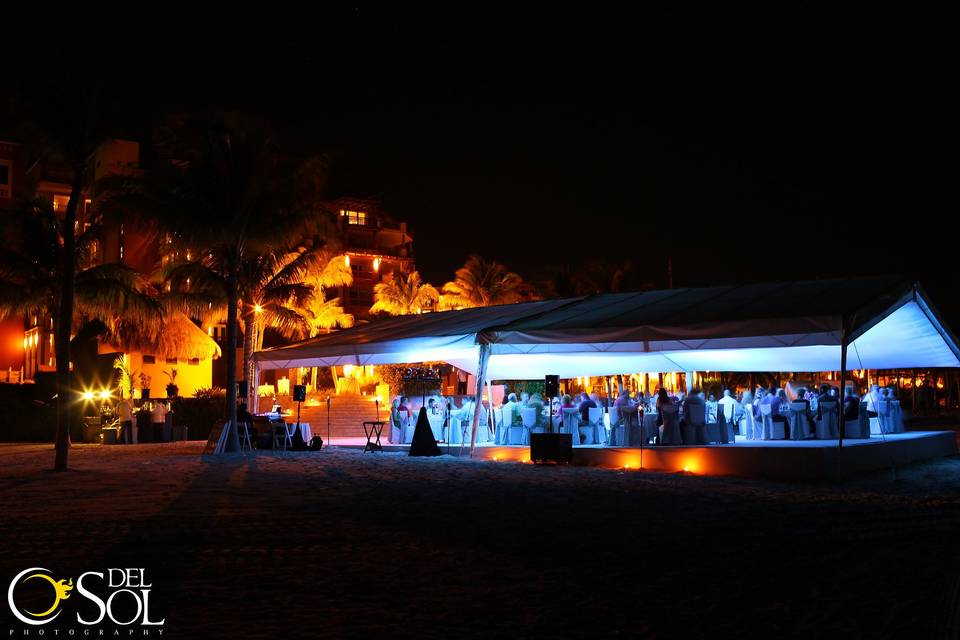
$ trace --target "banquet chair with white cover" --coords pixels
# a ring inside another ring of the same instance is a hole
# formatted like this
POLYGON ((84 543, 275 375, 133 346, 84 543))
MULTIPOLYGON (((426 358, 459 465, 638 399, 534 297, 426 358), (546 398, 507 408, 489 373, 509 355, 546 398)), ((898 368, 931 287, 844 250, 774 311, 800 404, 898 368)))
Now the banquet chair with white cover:
POLYGON ((389 441, 394 444, 401 444, 403 440, 402 438, 403 434, 402 424, 398 413, 392 410, 391 409, 390 420, 390 432, 389 441))
POLYGON ((529 444, 530 440, 529 435, 537 427, 537 421, 536 410, 533 408, 522 408, 520 412, 523 432, 521 437, 522 439, 520 444, 529 444))
POLYGON ((402 435, 404 444, 410 444, 412 442, 416 427, 416 419, 412 416, 401 416, 402 425, 402 435))
POLYGON ((876 418, 870 418, 871 430, 871 434, 888 434, 893 433, 895 427, 892 403, 888 400, 880 400, 878 403, 878 414, 876 418))
POLYGON ((574 446, 579 445, 580 441, 579 423, 580 417, 578 409, 574 408, 564 408, 562 411, 562 420, 561 433, 568 433, 572 435, 572 442, 574 446))
POLYGON ((495 432, 494 439, 494 443, 498 445, 503 444, 503 437, 506 432, 505 426, 503 423, 503 407, 496 407, 493 409, 494 431, 495 432))
POLYGON ((772 420, 772 405, 768 404, 761 404, 759 405, 763 427, 763 440, 780 439, 785 439, 786 435, 785 431, 786 423, 772 420))
POLYGON ((702 404, 688 404, 684 406, 685 416, 684 424, 682 428, 683 444, 687 445, 696 444, 706 444, 706 421, 705 406, 702 404))
POLYGON ((857 418, 846 420, 844 426, 844 437, 852 439, 869 438, 870 434, 870 424, 866 412, 866 403, 860 403, 857 418))
POLYGON ((707 442, 712 442, 722 444, 726 444, 734 441, 735 428, 734 427, 733 416, 736 413, 732 410, 733 405, 729 405, 731 409, 729 413, 723 405, 719 405, 717 413, 717 423, 707 423, 705 430, 706 438, 707 442), (730 417, 728 418, 728 412, 730 417))
POLYGON ((809 435, 809 423, 807 417, 808 404, 801 402, 790 402, 789 406, 791 410, 788 420, 790 427, 790 439, 795 440, 801 440, 806 439, 809 435))
POLYGON ((891 412, 893 423, 893 433, 901 433, 905 432, 905 428, 903 420, 903 414, 901 408, 901 404, 899 400, 890 400, 891 406, 891 412))
POLYGON ((660 407, 660 411, 663 424, 659 427, 660 439, 661 445, 679 445, 683 444, 680 432, 679 421, 679 405, 671 404, 660 407))
POLYGON ((819 416, 816 421, 816 439, 836 439, 838 419, 837 409, 838 403, 835 401, 820 401, 818 407, 818 412, 819 416))
POLYGON ((609 444, 613 446, 624 446, 624 434, 627 428, 626 421, 621 416, 620 408, 616 406, 610 406, 610 421, 609 444))
POLYGON ((741 434, 749 440, 757 440, 762 439, 762 425, 757 422, 754 417, 752 404, 740 405, 742 413, 739 422, 741 434))
POLYGON ((603 408, 588 408, 588 424, 580 427, 580 432, 583 437, 584 444, 606 444, 606 428, 603 422, 603 408))

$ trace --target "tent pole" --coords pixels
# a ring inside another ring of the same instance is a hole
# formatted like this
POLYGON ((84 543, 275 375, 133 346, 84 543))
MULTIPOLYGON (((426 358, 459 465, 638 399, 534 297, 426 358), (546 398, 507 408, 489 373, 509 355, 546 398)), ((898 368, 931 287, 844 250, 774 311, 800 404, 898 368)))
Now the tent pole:
POLYGON ((840 371, 839 408, 838 448, 842 450, 845 426, 844 410, 845 396, 845 381, 847 370, 847 335, 846 320, 844 319, 843 326, 841 332, 841 366, 840 371))
POLYGON ((259 392, 258 392, 261 370, 258 362, 254 362, 252 386, 252 407, 251 413, 255 415, 258 413, 259 399, 259 392))
POLYGON ((491 345, 485 343, 480 345, 479 352, 479 358, 475 389, 475 400, 474 413, 472 421, 472 431, 470 449, 470 457, 472 457, 474 452, 478 428, 480 412, 482 405, 482 396, 483 384, 486 378, 487 367, 490 355, 491 345))

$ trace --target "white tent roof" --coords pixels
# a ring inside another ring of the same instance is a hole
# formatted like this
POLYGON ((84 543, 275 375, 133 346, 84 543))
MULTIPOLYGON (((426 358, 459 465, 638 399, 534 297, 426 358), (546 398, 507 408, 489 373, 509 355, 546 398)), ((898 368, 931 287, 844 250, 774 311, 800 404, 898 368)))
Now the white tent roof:
POLYGON ((822 371, 839 369, 842 328, 848 330, 848 368, 960 367, 960 349, 916 283, 896 278, 854 278, 848 279, 641 292, 501 306, 390 319, 254 354, 261 368, 444 361, 473 373, 477 369, 479 344, 490 344, 492 353, 488 367, 489 379, 537 379, 548 373, 569 377, 626 373, 703 370, 744 371, 822 371))

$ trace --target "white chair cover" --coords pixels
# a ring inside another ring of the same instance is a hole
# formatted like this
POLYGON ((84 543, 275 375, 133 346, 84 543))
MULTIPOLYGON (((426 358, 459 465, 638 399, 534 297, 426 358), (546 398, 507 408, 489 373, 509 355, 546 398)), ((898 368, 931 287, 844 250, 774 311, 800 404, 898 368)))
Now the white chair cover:
POLYGON ((701 404, 687 404, 685 407, 685 423, 683 429, 683 438, 684 444, 706 444, 706 439, 705 431, 706 419, 705 406, 701 404))
POLYGON ((763 427, 763 440, 781 439, 785 439, 785 424, 782 422, 774 422, 772 419, 772 405, 768 404, 759 404, 763 427))
POLYGON ((573 445, 576 446, 580 444, 579 423, 579 411, 575 408, 564 408, 562 411, 562 420, 561 433, 568 433, 573 435, 573 445))
POLYGON ((878 417, 870 420, 871 424, 871 434, 887 434, 894 433, 895 425, 892 402, 888 400, 878 400, 878 417))
POLYGON ((819 439, 837 439, 837 426, 838 422, 837 407, 838 403, 835 401, 823 401, 818 404, 819 417, 816 421, 816 437, 819 439))
POLYGON ((529 444, 529 434, 537 425, 537 421, 536 410, 533 408, 522 408, 520 412, 523 430, 521 444, 529 444))
POLYGON ((588 425, 580 427, 581 433, 584 437, 584 444, 606 444, 607 439, 606 434, 606 429, 603 422, 603 408, 588 408, 588 425))
POLYGON ((752 403, 742 407, 743 411, 740 421, 740 431, 741 435, 745 436, 747 440, 758 440, 762 439, 762 426, 754 419, 752 403))
POLYGON ((790 411, 787 417, 790 427, 790 440, 801 440, 806 439, 809 434, 809 423, 806 416, 807 404, 800 402, 791 402, 789 405, 790 411))
POLYGON ((408 444, 412 443, 414 432, 415 434, 416 422, 416 418, 412 417, 405 419, 401 418, 403 422, 402 433, 403 443, 408 444))
POLYGON ((705 423, 708 424, 718 422, 718 418, 719 402, 715 401, 706 401, 705 418, 705 423))
POLYGON ((683 444, 680 432, 679 421, 679 407, 673 404, 661 407, 661 414, 663 423, 660 429, 660 442, 664 445, 679 445, 683 444))
POLYGON ((901 433, 905 432, 905 427, 903 419, 903 415, 900 401, 896 400, 891 401, 891 410, 893 421, 893 433, 901 433))
POLYGON ((609 411, 610 421, 610 429, 608 439, 610 445, 615 446, 624 446, 625 423, 621 418, 620 408, 616 406, 611 406, 609 411))

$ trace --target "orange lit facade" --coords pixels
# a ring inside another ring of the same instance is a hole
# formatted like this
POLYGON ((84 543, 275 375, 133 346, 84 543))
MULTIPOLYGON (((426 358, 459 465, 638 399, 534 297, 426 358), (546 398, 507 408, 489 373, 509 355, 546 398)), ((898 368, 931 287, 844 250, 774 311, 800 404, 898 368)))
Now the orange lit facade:
MULTIPOLYGON (((63 215, 69 202, 73 171, 68 167, 33 157, 27 146, 14 143, 0 142, 0 215, 14 211, 32 198, 48 201, 56 214, 63 215)), ((0 382, 30 382, 40 373, 55 371, 56 365, 52 319, 37 313, 24 318, 10 318, 0 322, 0 382)), ((137 142, 113 139, 103 142, 92 155, 87 170, 89 182, 83 193, 83 201, 77 212, 77 233, 87 228, 97 186, 103 178, 117 175, 134 176, 140 173, 140 148, 137 142)), ((92 258, 94 263, 121 263, 144 273, 151 273, 159 261, 159 245, 154 235, 118 222, 103 229, 103 242, 98 245, 92 258)), ((172 363, 166 358, 162 364, 167 368, 179 365, 181 389, 186 391, 211 386, 211 362, 196 362, 186 359, 172 363)), ((154 356, 134 352, 129 354, 137 362, 148 360, 154 356)), ((158 374, 152 386, 162 388, 164 379, 158 374)), ((107 345, 100 344, 98 350, 101 354, 110 350, 107 345)))
POLYGON ((390 277, 396 271, 407 274, 415 270, 413 239, 405 222, 397 222, 382 209, 376 199, 340 198, 327 205, 336 213, 344 245, 345 258, 353 273, 353 286, 341 288, 340 298, 346 312, 354 315, 359 322, 369 318, 369 309, 373 302, 373 292, 376 284, 390 277))

